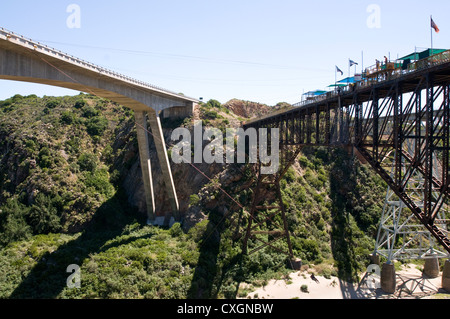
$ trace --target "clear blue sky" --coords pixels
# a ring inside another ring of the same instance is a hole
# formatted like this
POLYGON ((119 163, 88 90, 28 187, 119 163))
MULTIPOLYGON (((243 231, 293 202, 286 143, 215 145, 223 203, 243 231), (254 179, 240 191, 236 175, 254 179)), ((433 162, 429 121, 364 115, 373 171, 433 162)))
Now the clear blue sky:
MULTIPOLYGON (((345 0, 304 1, 300 0, 153 0, 149 1, 137 0, 68 0, 16 0, 3 2, 0 11, 0 26, 76 56, 127 75, 195 98, 216 99, 223 103, 233 98, 237 98, 265 103, 272 105, 282 101, 293 103, 300 101, 303 92, 316 89, 323 89, 334 82, 336 64, 348 75, 348 58, 360 63, 356 70, 361 71, 362 55, 364 51, 364 67, 369 66, 389 55, 393 59, 413 52, 415 47, 428 48, 431 42, 430 14, 442 32, 433 35, 435 48, 450 48, 450 0, 409 1, 345 0), (70 4, 77 4, 81 9, 80 28, 69 28, 66 20, 72 14, 65 11, 70 4), (373 3, 379 8, 379 17, 375 11, 367 11, 373 3), (376 17, 381 24, 368 24, 367 19, 376 17)), ((59 95, 80 93, 47 86, 0 80, 0 100, 16 94, 59 95)))

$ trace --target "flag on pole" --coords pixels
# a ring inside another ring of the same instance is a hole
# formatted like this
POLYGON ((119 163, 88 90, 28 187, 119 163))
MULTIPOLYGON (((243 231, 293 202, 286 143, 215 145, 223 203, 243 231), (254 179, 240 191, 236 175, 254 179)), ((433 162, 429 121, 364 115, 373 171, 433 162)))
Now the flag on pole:
POLYGON ((343 75, 343 71, 341 70, 336 66, 336 71, 340 73, 342 74, 340 75, 343 75))
POLYGON ((439 34, 440 30, 434 21, 432 17, 431 19, 431 28, 433 28, 437 34, 438 32, 439 34))
POLYGON ((350 67, 352 67, 353 65, 357 65, 359 64, 353 61, 354 60, 349 59, 350 67))

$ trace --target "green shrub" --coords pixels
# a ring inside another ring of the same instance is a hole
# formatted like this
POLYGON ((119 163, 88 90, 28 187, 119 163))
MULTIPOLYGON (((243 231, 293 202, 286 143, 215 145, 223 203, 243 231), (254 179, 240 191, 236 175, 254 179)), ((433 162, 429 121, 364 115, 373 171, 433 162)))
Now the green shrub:
POLYGON ((206 107, 211 108, 221 108, 222 105, 221 104, 219 101, 212 99, 211 99, 206 103, 206 107))
POLYGON ((98 159, 97 158, 94 154, 88 153, 83 153, 78 159, 78 166, 79 164, 81 170, 84 171, 94 172, 96 170, 97 166, 98 159))
POLYGON ((204 219, 204 220, 198 223, 188 231, 188 233, 189 237, 193 239, 194 242, 199 242, 202 238, 207 230, 209 221, 206 219, 204 219))
POLYGON ((181 225, 180 223, 176 223, 170 228, 169 232, 172 237, 178 237, 182 235, 183 233, 183 229, 182 231, 181 225))
POLYGON ((107 119, 105 117, 101 116, 96 116, 88 120, 86 126, 88 134, 94 137, 97 136, 102 136, 105 131, 108 127, 109 123, 107 119))
POLYGON ((25 97, 21 96, 23 95, 17 94, 13 96, 12 99, 13 103, 16 103, 20 101, 25 97))
POLYGON ((32 230, 30 226, 26 223, 25 217, 28 213, 29 209, 24 205, 20 203, 17 199, 8 199, 5 205, 0 207, 0 245, 6 245, 13 242, 29 238, 31 236, 32 230))
POLYGON ((82 100, 78 100, 74 105, 75 108, 77 109, 81 109, 86 106, 86 102, 85 101, 81 99, 82 100))
POLYGON ((284 180, 285 179, 287 183, 291 183, 295 181, 296 179, 295 172, 293 168, 291 166, 286 172, 284 176, 284 180))
POLYGON ((9 106, 13 103, 13 102, 11 98, 0 102, 0 107, 3 107, 1 108, 5 107, 5 108, 9 106))
POLYGON ((82 116, 86 118, 92 118, 98 116, 99 116, 100 112, 94 108, 90 106, 84 106, 82 110, 83 112, 82 116))
POLYGON ((75 115, 70 111, 64 111, 61 116, 61 122, 64 124, 70 125, 71 124, 75 121, 75 115))
POLYGON ((47 147, 43 147, 40 151, 38 157, 38 163, 41 168, 50 168, 53 164, 54 163, 50 149, 47 147))
POLYGON ((108 198, 113 197, 115 190, 114 186, 110 182, 108 171, 105 169, 99 169, 93 172, 85 172, 84 177, 84 183, 88 188, 91 187, 97 192, 104 195, 108 198))
POLYGON ((302 168, 307 168, 312 166, 312 165, 309 161, 307 157, 303 155, 302 154, 299 158, 299 162, 302 168))
POLYGON ((316 240, 300 238, 294 238, 293 241, 293 247, 302 258, 308 261, 312 262, 317 260, 321 258, 321 254, 318 242, 316 240))
POLYGON ((197 194, 194 194, 190 195, 189 201, 189 205, 191 206, 195 206, 199 203, 200 199, 198 195, 197 194))
POLYGON ((316 177, 314 172, 309 168, 307 168, 304 177, 308 184, 313 187, 317 190, 320 190, 323 186, 323 182, 316 177))
POLYGON ((39 193, 36 198, 34 203, 31 208, 27 216, 28 223, 32 227, 34 234, 46 234, 54 232, 58 232, 61 228, 61 222, 57 209, 53 205, 51 199, 45 195, 41 193, 39 193))
POLYGON ((78 153, 80 149, 81 140, 80 138, 75 136, 76 137, 71 137, 70 139, 65 142, 65 146, 68 152, 74 153, 78 153))
POLYGON ((60 102, 57 100, 51 100, 46 103, 46 107, 49 109, 53 109, 60 105, 60 102))
POLYGON ((30 139, 31 140, 27 140, 25 144, 26 147, 28 152, 31 154, 32 153, 37 149, 37 145, 34 141, 30 139))
POLYGON ((215 111, 211 110, 207 110, 203 112, 203 117, 206 119, 213 120, 218 118, 219 116, 219 114, 215 111))

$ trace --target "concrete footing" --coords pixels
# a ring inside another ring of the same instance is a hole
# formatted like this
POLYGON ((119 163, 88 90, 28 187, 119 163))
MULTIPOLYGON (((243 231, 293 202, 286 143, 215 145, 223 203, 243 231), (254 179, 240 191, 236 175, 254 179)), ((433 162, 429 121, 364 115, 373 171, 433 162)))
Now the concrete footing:
POLYGON ((381 289, 385 292, 391 294, 395 293, 396 287, 396 275, 395 268, 393 263, 385 263, 382 265, 380 282, 381 284, 381 289))
POLYGON ((434 257, 430 258, 426 258, 425 261, 424 267, 424 271, 423 271, 425 275, 431 278, 435 278, 439 276, 440 271, 439 266, 439 260, 437 257, 434 257))
POLYGON ((166 221, 166 217, 164 216, 158 216, 153 219, 155 220, 148 219, 147 221, 147 225, 160 226, 169 227, 171 228, 175 223, 176 222, 174 218, 172 216, 168 222, 166 221))
POLYGON ((302 265, 302 260, 297 258, 295 258, 290 260, 291 266, 293 270, 300 270, 302 265))
POLYGON ((380 256, 378 254, 374 253, 369 255, 370 263, 373 264, 380 265, 380 256))
POLYGON ((446 263, 445 261, 442 277, 442 288, 445 290, 450 293, 450 260, 446 260, 446 263))

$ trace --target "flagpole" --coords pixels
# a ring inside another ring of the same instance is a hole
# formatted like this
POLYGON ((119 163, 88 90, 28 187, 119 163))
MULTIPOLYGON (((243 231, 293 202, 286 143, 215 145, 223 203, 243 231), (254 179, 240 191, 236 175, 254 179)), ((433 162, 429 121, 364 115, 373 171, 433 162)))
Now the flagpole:
POLYGON ((335 93, 337 90, 337 66, 335 66, 335 93))
POLYGON ((364 72, 364 51, 362 51, 362 61, 361 72, 361 76, 364 72))
POLYGON ((350 63, 350 58, 349 60, 349 64, 348 71, 349 69, 348 74, 347 84, 349 84, 350 74, 350 70, 351 68, 350 63))
POLYGON ((432 24, 431 24, 433 20, 432 19, 432 15, 430 15, 430 23, 431 39, 431 49, 430 56, 433 55, 433 29, 432 24))

